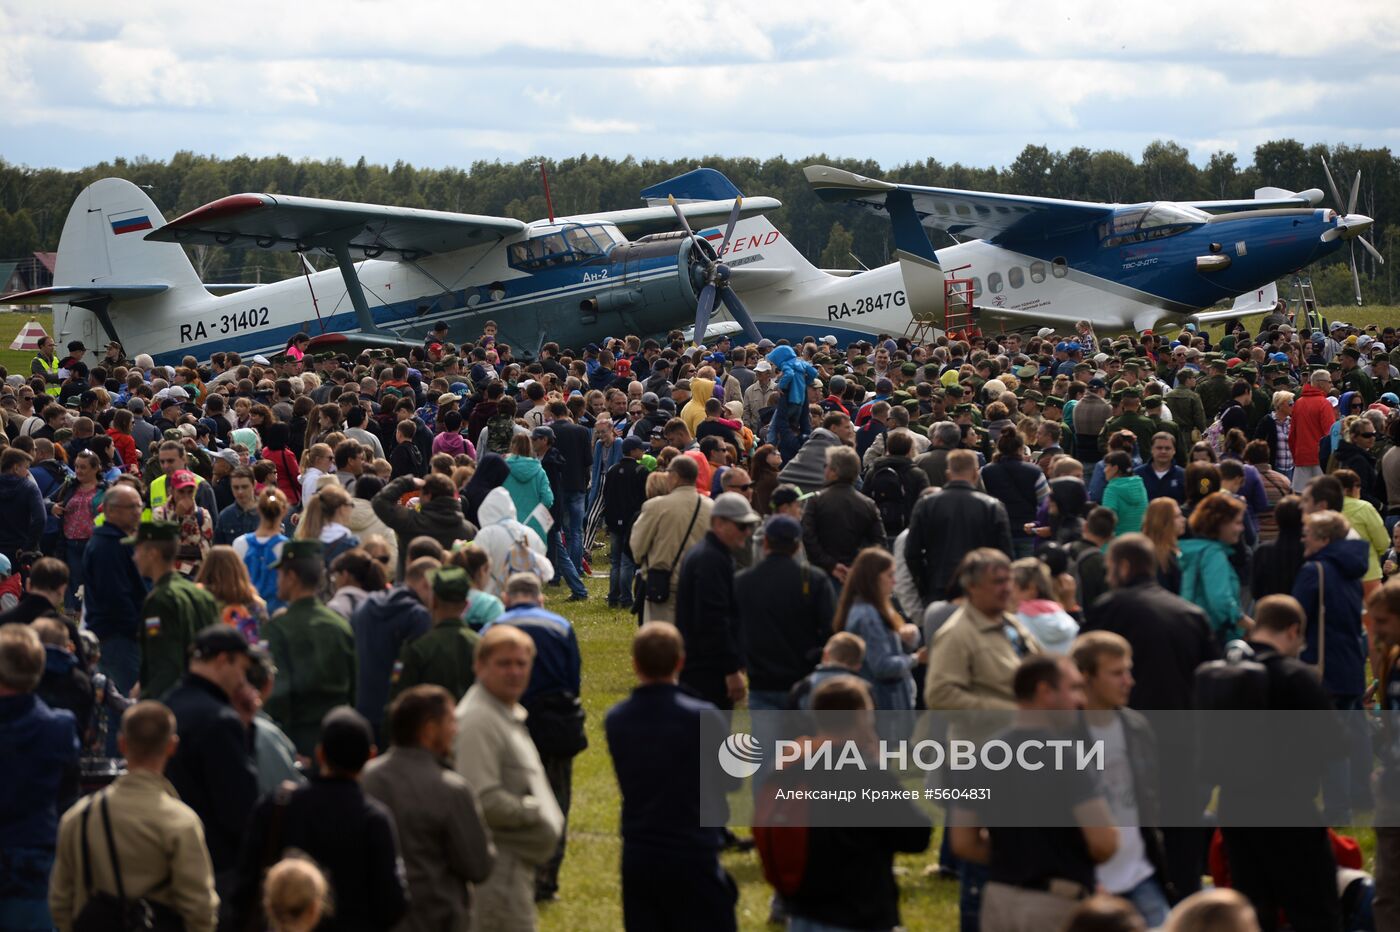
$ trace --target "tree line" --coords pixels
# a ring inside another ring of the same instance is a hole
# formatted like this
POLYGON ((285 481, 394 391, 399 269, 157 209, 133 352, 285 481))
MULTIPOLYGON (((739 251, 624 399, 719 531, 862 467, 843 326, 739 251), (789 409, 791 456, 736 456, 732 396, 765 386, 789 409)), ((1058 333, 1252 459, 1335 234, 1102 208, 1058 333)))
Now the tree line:
MULTIPOLYGON (((641 189, 699 166, 717 168, 747 194, 774 196, 784 205, 769 217, 811 261, 828 268, 873 267, 891 260, 888 223, 868 213, 819 201, 807 186, 801 168, 814 163, 830 164, 870 176, 917 184, 1107 202, 1243 198, 1261 186, 1328 191, 1320 160, 1326 156, 1345 198, 1358 169, 1362 172, 1356 209, 1378 220, 1371 237, 1388 261, 1383 268, 1358 248, 1363 291, 1369 303, 1396 304, 1400 287, 1391 271, 1400 255, 1400 160, 1385 148, 1311 145, 1285 138, 1256 146, 1252 164, 1244 166, 1233 153, 1216 152, 1202 168, 1191 161, 1187 149, 1169 140, 1150 143, 1136 160, 1124 152, 1078 147, 1062 152, 1030 144, 1008 165, 1000 168, 945 164, 934 158, 884 168, 874 161, 815 155, 795 160, 712 157, 673 160, 615 159, 589 155, 547 161, 556 215, 637 207, 641 189)), ((143 187, 168 219, 223 196, 244 190, 533 219, 548 215, 536 158, 518 162, 476 161, 467 168, 419 168, 401 161, 391 166, 339 160, 294 160, 285 156, 220 158, 181 151, 167 161, 120 158, 74 171, 16 165, 0 159, 0 257, 22 257, 35 250, 56 250, 64 219, 80 190, 100 177, 123 177, 143 187)), ((191 257, 206 282, 269 281, 300 273, 296 256, 253 249, 195 247, 191 257)), ((1322 303, 1351 303, 1352 283, 1343 252, 1311 272, 1322 303)))

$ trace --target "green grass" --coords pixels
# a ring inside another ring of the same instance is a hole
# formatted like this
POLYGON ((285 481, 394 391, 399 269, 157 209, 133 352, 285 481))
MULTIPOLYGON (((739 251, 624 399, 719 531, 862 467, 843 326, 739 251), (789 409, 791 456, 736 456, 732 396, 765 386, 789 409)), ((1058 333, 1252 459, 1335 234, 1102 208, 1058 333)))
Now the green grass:
POLYGON ((27 376, 30 370, 30 363, 34 356, 34 352, 17 352, 9 349, 10 343, 31 317, 35 317, 49 335, 53 336, 53 316, 51 312, 32 313, 26 308, 20 312, 0 313, 0 364, 9 374, 19 373, 27 376))
MULTIPOLYGON (((569 821, 568 849, 561 873, 559 901, 540 908, 541 928, 547 932, 611 932, 622 927, 620 888, 620 799, 603 732, 603 718, 610 707, 628 695, 634 683, 630 662, 630 642, 636 628, 634 615, 606 608, 607 579, 586 580, 591 599, 583 604, 564 603, 565 593, 550 589, 550 608, 568 617, 575 626, 583 657, 583 693, 590 746, 575 761, 572 806, 569 821)), ((924 876, 924 868, 936 858, 937 836, 927 855, 901 856, 898 862, 904 924, 915 929, 955 929, 957 918, 957 882, 924 876)), ((724 864, 739 886, 739 927, 748 930, 765 929, 771 890, 765 882, 756 853, 724 854, 724 864)), ((598 567, 606 566, 604 550, 594 551, 598 567)))

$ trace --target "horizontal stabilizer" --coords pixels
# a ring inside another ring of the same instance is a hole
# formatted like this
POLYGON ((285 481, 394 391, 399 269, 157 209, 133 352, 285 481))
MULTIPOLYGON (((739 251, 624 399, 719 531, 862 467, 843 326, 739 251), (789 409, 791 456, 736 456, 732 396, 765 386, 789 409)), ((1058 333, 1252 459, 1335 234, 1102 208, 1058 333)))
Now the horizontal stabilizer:
POLYGON ((62 303, 80 305, 108 301, 115 302, 143 298, 163 293, 169 289, 169 284, 135 284, 131 285, 107 285, 103 286, 87 285, 53 286, 0 296, 0 304, 45 305, 62 303))
POLYGON ((254 283, 205 283, 204 286, 207 291, 216 296, 221 296, 238 293, 259 287, 261 285, 254 283))
POLYGON ((668 197, 673 197, 680 203, 696 201, 730 200, 742 196, 742 192, 719 171, 709 168, 699 168, 644 189, 639 196, 650 206, 668 205, 668 197))
POLYGON ((1273 310, 1278 299, 1276 283, 1271 282, 1260 288, 1237 297, 1229 309, 1205 311, 1190 316, 1192 321, 1204 325, 1224 321, 1234 320, 1242 317, 1266 313, 1273 310))

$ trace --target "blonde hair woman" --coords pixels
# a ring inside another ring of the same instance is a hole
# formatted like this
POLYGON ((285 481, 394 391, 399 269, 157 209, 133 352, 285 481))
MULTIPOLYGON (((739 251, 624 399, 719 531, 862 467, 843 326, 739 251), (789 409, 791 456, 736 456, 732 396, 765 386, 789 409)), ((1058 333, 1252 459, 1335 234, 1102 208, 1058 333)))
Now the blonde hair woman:
POLYGON ((317 492, 322 478, 332 474, 334 466, 334 454, 331 447, 324 443, 315 443, 308 448, 299 464, 301 472, 301 501, 308 502, 317 492))

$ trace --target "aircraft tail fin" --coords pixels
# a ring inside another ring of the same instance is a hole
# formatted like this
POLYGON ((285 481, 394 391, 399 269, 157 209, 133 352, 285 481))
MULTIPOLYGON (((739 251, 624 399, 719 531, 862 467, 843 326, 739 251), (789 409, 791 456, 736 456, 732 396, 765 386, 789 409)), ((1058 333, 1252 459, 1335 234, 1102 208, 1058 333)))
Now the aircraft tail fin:
POLYGON ((145 234, 164 225, 164 218, 144 191, 125 179, 109 178, 96 181, 81 192, 71 208, 62 232, 55 267, 55 287, 79 286, 97 292, 110 290, 112 301, 146 296, 148 289, 163 285, 169 288, 204 287, 180 245, 146 241, 145 234))
POLYGON ((698 168, 644 189, 640 195, 648 206, 666 206, 671 195, 680 203, 696 201, 729 200, 743 195, 724 174, 712 168, 698 168))

